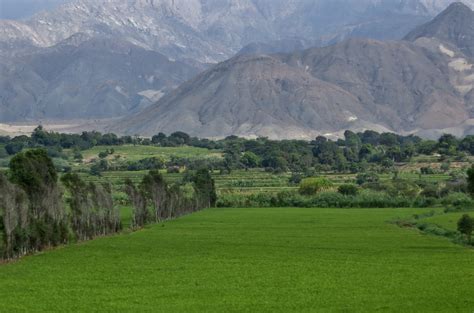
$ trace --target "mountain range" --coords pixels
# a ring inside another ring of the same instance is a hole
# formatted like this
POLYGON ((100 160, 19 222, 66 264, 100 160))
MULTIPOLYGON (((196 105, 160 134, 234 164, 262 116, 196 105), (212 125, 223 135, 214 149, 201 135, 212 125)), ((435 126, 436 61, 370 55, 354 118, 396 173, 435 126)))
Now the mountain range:
POLYGON ((470 131, 474 112, 474 66, 471 51, 473 43, 474 12, 463 3, 454 3, 432 21, 418 27, 408 34, 403 41, 379 41, 371 39, 350 39, 331 46, 281 54, 240 55, 211 68, 164 97, 156 104, 133 116, 125 119, 119 123, 119 128, 112 126, 113 130, 150 135, 160 131, 169 133, 178 129, 204 137, 216 137, 229 135, 254 136, 266 136, 272 138, 311 138, 319 134, 337 135, 341 130, 349 129, 358 130, 371 129, 404 133, 415 133, 431 136, 447 131, 460 134, 470 131))
POLYGON ((107 118, 125 116, 123 120, 106 128, 117 132, 150 135, 158 131, 184 130, 192 134, 213 137, 234 134, 249 136, 290 137, 308 138, 321 133, 336 133, 344 128, 390 130, 399 132, 468 131, 473 96, 471 82, 472 46, 472 12, 468 6, 474 7, 474 0, 454 4, 434 19, 436 15, 454 1, 445 0, 112 0, 73 0, 52 11, 42 12, 25 21, 0 20, 0 122, 107 118))

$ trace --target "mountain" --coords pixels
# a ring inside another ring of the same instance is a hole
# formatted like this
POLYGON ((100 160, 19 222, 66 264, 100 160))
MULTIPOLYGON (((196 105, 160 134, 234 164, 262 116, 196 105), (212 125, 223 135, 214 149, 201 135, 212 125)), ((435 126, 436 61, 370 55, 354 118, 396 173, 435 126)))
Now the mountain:
POLYGON ((445 11, 430 22, 419 27, 418 27, 407 35, 404 39, 411 41, 415 41, 421 38, 434 38, 442 42, 450 44, 456 47, 467 56, 474 57, 474 12, 464 4, 460 2, 457 2, 450 5, 445 11))
POLYGON ((186 64, 176 61, 171 61, 160 53, 147 50, 118 39, 92 37, 81 34, 77 34, 53 47, 41 49, 34 53, 0 61, 0 115, 2 121, 12 121, 47 118, 66 119, 103 118, 123 115, 143 108, 158 100, 160 96, 175 88, 182 82, 194 76, 199 70, 186 64))
POLYGON ((311 47, 322 46, 322 42, 308 40, 299 38, 286 38, 286 39, 270 41, 271 42, 257 42, 251 43, 242 48, 237 54, 238 55, 265 54, 286 53, 303 50, 311 47))
MULTIPOLYGON (((114 131, 151 135, 160 131, 168 133, 178 130, 186 131, 194 135, 209 137, 220 137, 233 134, 244 136, 267 136, 273 138, 311 138, 318 134, 335 134, 345 129, 362 130, 366 129, 387 130, 403 133, 417 133, 432 134, 444 130, 461 133, 470 127, 474 113, 474 67, 469 58, 462 53, 462 48, 438 41, 435 47, 427 45, 425 41, 391 41, 385 42, 367 39, 350 39, 328 47, 308 49, 300 52, 265 55, 240 55, 211 68, 164 97, 154 105, 110 127, 114 131)), ((446 16, 455 23, 449 16, 460 12, 451 9, 460 5, 454 4, 439 16, 446 16)), ((468 7, 463 6, 464 15, 473 13, 468 7)))
MULTIPOLYGON (((0 20, 0 122, 45 119, 97 118, 114 117, 133 113, 151 104, 160 97, 210 66, 239 54, 290 53, 297 50, 337 43, 347 38, 362 37, 381 39, 400 39, 411 29, 428 21, 452 0, 71 0, 51 11, 43 11, 26 20, 0 20)), ((474 0, 468 0, 468 5, 474 5, 474 0)))
MULTIPOLYGON (((117 36, 143 48, 158 51, 171 58, 190 59, 205 63, 213 63, 224 60, 232 56, 246 45, 255 42, 266 42, 304 36, 306 40, 321 40, 324 44, 353 35, 381 39, 399 39, 414 27, 430 19, 452 1, 448 0, 99 0, 73 0, 52 11, 40 13, 26 21, 0 21, 0 42, 11 48, 16 44, 43 47, 53 46, 79 32, 95 35, 117 36)), ((467 0, 470 5, 474 4, 474 0, 467 0)), ((9 49, 3 49, 3 53, 7 53, 9 49)))

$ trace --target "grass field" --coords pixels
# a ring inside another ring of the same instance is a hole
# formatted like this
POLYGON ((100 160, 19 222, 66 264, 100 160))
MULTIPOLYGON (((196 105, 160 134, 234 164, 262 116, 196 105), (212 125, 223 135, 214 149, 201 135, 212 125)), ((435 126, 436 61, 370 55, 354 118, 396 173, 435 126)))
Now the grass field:
POLYGON ((454 213, 448 213, 440 215, 435 215, 435 216, 423 219, 422 221, 428 223, 435 224, 443 228, 448 230, 455 231, 457 230, 457 223, 463 214, 469 214, 472 216, 474 216, 473 212, 456 212, 454 213))
POLYGON ((387 221, 425 211, 418 209, 289 209, 212 209, 134 233, 99 239, 24 258, 16 263, 0 266, 0 312, 226 312, 472 312, 474 308, 474 250, 450 243, 448 239, 422 234, 412 229, 402 229, 387 221))

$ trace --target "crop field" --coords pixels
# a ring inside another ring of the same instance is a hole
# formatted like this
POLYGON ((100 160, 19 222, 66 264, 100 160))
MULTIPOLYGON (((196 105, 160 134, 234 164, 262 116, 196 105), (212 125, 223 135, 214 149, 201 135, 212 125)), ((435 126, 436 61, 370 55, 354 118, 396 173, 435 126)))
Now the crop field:
MULTIPOLYGON (((467 214, 466 213, 466 212, 456 212, 454 213, 446 213, 441 215, 437 215, 423 219, 422 221, 428 223, 434 224, 447 230, 456 231, 457 229, 457 223, 463 214, 467 214)), ((473 213, 471 212, 467 212, 468 213, 473 213)))
POLYGON ((422 234, 416 230, 401 228, 387 221, 427 211, 420 209, 248 209, 210 209, 180 219, 149 227, 141 231, 96 240, 66 247, 25 258, 17 262, 0 266, 0 292, 2 296, 0 311, 6 312, 206 312, 472 312, 474 308, 474 273, 472 269, 474 250, 457 245, 444 238, 422 234))
POLYGON ((137 161, 145 158, 156 157, 161 158, 165 160, 169 160, 171 156, 180 157, 192 157, 196 158, 211 157, 220 157, 221 153, 217 150, 212 151, 202 148, 183 146, 185 147, 167 147, 149 146, 139 145, 135 146, 131 145, 123 145, 121 146, 97 146, 82 152, 85 160, 89 160, 93 158, 98 158, 99 153, 107 150, 114 149, 114 154, 110 156, 110 158, 119 157, 129 161, 137 161))

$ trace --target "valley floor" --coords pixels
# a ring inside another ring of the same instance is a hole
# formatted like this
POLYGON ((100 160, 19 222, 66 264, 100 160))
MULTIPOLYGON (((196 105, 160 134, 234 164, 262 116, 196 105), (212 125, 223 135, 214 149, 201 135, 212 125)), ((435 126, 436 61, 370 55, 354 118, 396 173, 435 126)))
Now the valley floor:
POLYGON ((247 208, 243 209, 212 209, 136 232, 65 247, 23 259, 17 262, 0 266, 0 312, 7 312, 217 312, 472 312, 474 308, 474 250, 454 244, 445 238, 422 234, 413 229, 402 229, 388 221, 427 211, 420 209, 259 209, 247 208))

